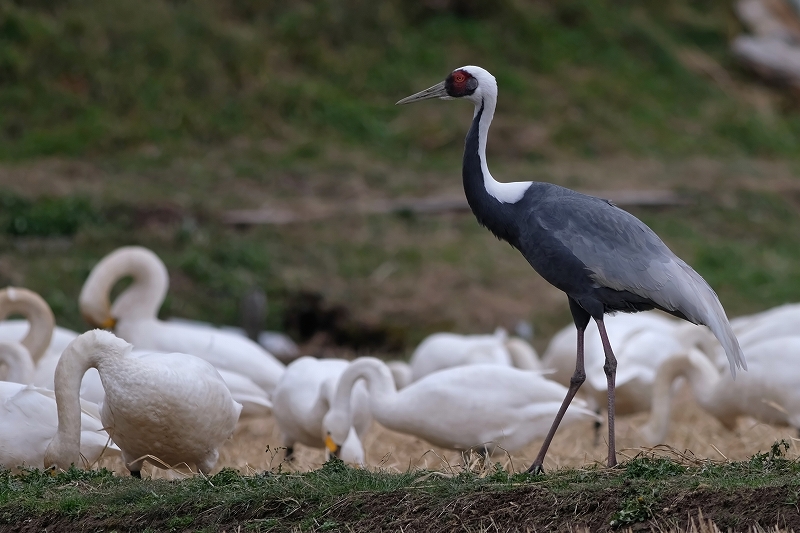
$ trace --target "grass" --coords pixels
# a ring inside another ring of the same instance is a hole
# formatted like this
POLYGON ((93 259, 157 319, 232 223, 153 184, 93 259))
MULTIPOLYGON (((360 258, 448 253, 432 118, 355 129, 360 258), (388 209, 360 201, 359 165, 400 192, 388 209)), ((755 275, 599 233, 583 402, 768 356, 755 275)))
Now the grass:
MULTIPOLYGON (((50 155, 85 156, 129 153, 140 149, 167 157, 191 152, 191 146, 216 146, 244 139, 268 139, 278 148, 267 155, 269 165, 294 167, 308 161, 331 161, 333 151, 361 149, 382 160, 433 167, 441 164, 441 149, 461 145, 466 117, 454 106, 397 109, 391 104, 401 97, 432 84, 460 64, 481 64, 497 75, 502 92, 498 112, 504 156, 533 161, 558 157, 594 157, 621 154, 668 157, 711 156, 775 156, 796 158, 800 120, 790 97, 764 89, 742 88, 751 78, 738 68, 728 52, 728 41, 739 30, 728 1, 651 3, 572 0, 565 2, 504 1, 485 6, 470 2, 420 5, 394 0, 377 4, 363 0, 304 2, 263 5, 245 0, 170 2, 165 0, 123 1, 101 6, 73 0, 65 2, 5 2, 0 9, 0 104, 0 159, 18 160, 50 155), (711 80, 705 72, 723 72, 711 80)), ((246 176, 254 170, 244 161, 236 171, 246 176)))
MULTIPOLYGON (((164 259, 173 282, 161 316, 182 316, 223 324, 238 324, 238 300, 250 287, 259 286, 271 296, 267 327, 287 329, 287 316, 297 295, 305 291, 320 292, 329 304, 344 304, 361 327, 380 326, 386 330, 381 342, 363 349, 405 351, 431 331, 444 329, 489 330, 500 324, 510 327, 519 319, 533 320, 542 341, 568 321, 562 296, 545 286, 514 250, 490 237, 468 214, 443 216, 383 215, 354 216, 292 225, 258 227, 243 231, 222 225, 216 213, 189 207, 163 211, 130 198, 129 203, 95 200, 80 195, 21 199, 9 193, 3 198, 10 207, 0 217, 0 244, 7 252, 0 256, 0 283, 25 286, 42 294, 53 309, 61 326, 83 329, 76 298, 87 273, 101 256, 122 243, 147 245, 164 259), (519 298, 519 294, 539 294, 531 298, 519 298)), ((740 190, 716 196, 695 192, 687 192, 688 206, 633 210, 709 281, 733 316, 800 299, 800 256, 794 235, 800 234, 800 198, 790 194, 740 190)))
POLYGON ((488 67, 499 79, 501 96, 489 150, 495 175, 503 179, 540 179, 587 188, 639 187, 646 181, 685 191, 691 205, 635 211, 716 288, 731 315, 800 299, 797 248, 798 200, 792 185, 760 189, 739 183, 697 185, 691 169, 648 176, 624 167, 635 179, 621 180, 608 161, 657 161, 675 165, 704 158, 726 162, 726 171, 771 183, 776 180, 756 168, 764 159, 779 158, 795 166, 782 173, 795 182, 800 120, 790 95, 758 85, 728 55, 728 41, 739 29, 727 1, 650 3, 573 0, 566 2, 504 1, 487 8, 468 1, 433 5, 357 0, 260 4, 245 0, 170 2, 165 0, 123 1, 100 6, 75 0, 63 2, 7 2, 0 5, 0 186, 0 283, 26 286, 43 294, 64 326, 83 329, 75 298, 92 264, 116 246, 137 243, 153 248, 168 265, 173 283, 161 316, 177 315, 219 323, 236 324, 239 297, 254 285, 271 295, 267 327, 285 330, 294 296, 305 291, 320 292, 331 305, 346 304, 358 327, 383 325, 392 341, 363 349, 404 351, 432 330, 475 331, 532 319, 543 339, 569 320, 562 297, 540 282, 515 252, 497 243, 467 216, 346 216, 301 225, 234 230, 219 223, 221 210, 264 205, 301 209, 306 205, 453 192, 469 112, 464 105, 431 103, 399 109, 392 105, 398 98, 440 80, 452 67, 470 62, 488 67), (550 175, 568 160, 590 164, 571 174, 550 175), (585 177, 599 167, 601 179, 585 177))
POLYGON ((546 527, 576 527, 583 524, 594 530, 608 530, 643 522, 664 527, 687 526, 690 515, 696 518, 698 507, 719 526, 740 530, 756 525, 769 528, 796 510, 800 468, 796 461, 781 458, 785 442, 744 462, 722 463, 703 461, 688 464, 661 457, 640 456, 611 471, 592 467, 575 470, 561 470, 542 477, 508 473, 499 465, 447 475, 425 471, 394 473, 349 468, 337 460, 327 462, 321 469, 301 474, 276 472, 245 476, 228 469, 208 478, 199 476, 180 481, 144 480, 113 476, 110 472, 69 470, 54 476, 34 470, 18 475, 0 472, 0 531, 22 520, 59 529, 73 527, 125 531, 148 528, 152 531, 221 530, 232 527, 256 531, 318 531, 346 529, 357 531, 404 527, 414 531, 427 522, 430 531, 446 530, 458 514, 466 530, 479 530, 493 520, 497 527, 546 527), (732 515, 737 497, 741 506, 759 506, 752 514, 732 515), (469 498, 475 510, 461 509, 469 498))

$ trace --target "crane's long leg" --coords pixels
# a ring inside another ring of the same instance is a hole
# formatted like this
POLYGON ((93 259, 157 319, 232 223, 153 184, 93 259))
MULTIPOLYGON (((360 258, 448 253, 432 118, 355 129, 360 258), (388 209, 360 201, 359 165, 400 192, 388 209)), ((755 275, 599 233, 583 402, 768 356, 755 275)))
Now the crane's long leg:
POLYGON ((537 474, 543 473, 543 461, 553 438, 560 423, 569 405, 586 378, 584 363, 584 341, 585 325, 577 328, 577 346, 576 367, 573 375, 570 380, 570 385, 567 393, 538 454, 535 460, 527 472, 537 474))
POLYGON ((612 467, 617 465, 615 445, 615 380, 617 364, 602 318, 596 320, 605 354, 605 362, 604 369, 607 379, 608 419, 608 467, 612 467))

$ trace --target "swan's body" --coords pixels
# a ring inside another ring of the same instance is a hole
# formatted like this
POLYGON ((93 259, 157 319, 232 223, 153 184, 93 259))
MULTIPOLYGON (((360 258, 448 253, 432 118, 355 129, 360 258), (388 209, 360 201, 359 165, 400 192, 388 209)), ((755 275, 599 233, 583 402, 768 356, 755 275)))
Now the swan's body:
POLYGON ((499 328, 493 335, 462 335, 451 333, 436 333, 425 338, 415 350, 410 359, 410 364, 412 382, 432 373, 443 369, 472 364, 495 364, 514 367, 524 370, 540 370, 539 358, 532 347, 522 339, 509 338, 505 330, 499 328))
POLYGON ((284 365, 257 344, 247 338, 218 329, 186 324, 163 322, 157 318, 157 313, 165 297, 169 282, 166 267, 154 253, 145 248, 132 246, 120 248, 103 258, 94 268, 83 286, 79 300, 81 311, 87 321, 96 326, 105 327, 113 326, 116 334, 131 343, 139 350, 188 353, 204 359, 217 368, 241 374, 254 382, 270 395, 285 369, 284 365), (109 302, 110 292, 115 282, 128 275, 133 276, 133 283, 120 294, 111 306, 109 302))
MULTIPOLYGON (((259 331, 257 338, 257 343, 268 352, 285 364, 286 364, 300 357, 300 350, 296 343, 284 333, 276 331, 259 331)), ((207 322, 176 317, 170 317, 166 322, 173 323, 179 323, 201 327, 218 329, 244 337, 248 337, 248 333, 241 327, 226 325, 221 325, 217 326, 207 322)))
POLYGON ((697 349, 691 349, 685 354, 670 359, 658 371, 654 386, 652 410, 650 420, 641 430, 646 439, 653 444, 663 443, 668 431, 672 397, 672 383, 681 376, 687 380, 697 403, 729 429, 734 429, 737 416, 749 416, 768 424, 787 425, 800 429, 800 336, 771 339, 743 346, 748 362, 748 371, 734 381, 727 372, 722 371, 697 349))
MULTIPOLYGON (((322 424, 336 446, 341 444, 347 436, 351 418, 350 398, 353 386, 362 378, 367 384, 373 418, 389 429, 417 436, 435 445, 458 450, 484 448, 491 452, 497 445, 508 451, 513 451, 546 434, 566 392, 566 388, 533 372, 497 365, 472 365, 456 367, 433 373, 397 392, 390 370, 384 363, 375 358, 365 357, 353 361, 340 378, 332 406, 322 424)), ((566 421, 594 419, 595 415, 577 402, 566 412, 566 421)))
POLYGON ((397 390, 401 389, 413 382, 411 366, 407 362, 400 360, 391 360, 386 362, 388 368, 389 368, 394 380, 397 390))
MULTIPOLYGON (((349 361, 338 359, 318 359, 306 356, 300 358, 289 364, 274 393, 274 415, 281 432, 283 444, 287 449, 287 458, 292 455, 294 444, 298 442, 311 447, 325 448, 325 435, 322 425, 323 419, 330 407, 339 378, 349 365, 349 361)), ((371 425, 368 393, 363 385, 354 388, 352 400, 353 423, 342 446, 340 458, 346 462, 358 464, 364 464, 364 454, 362 439, 371 425)))
POLYGON ((205 474, 216 464, 219 446, 232 435, 242 407, 232 400, 229 390, 217 372, 210 364, 192 355, 155 353, 132 357, 130 344, 106 331, 94 330, 81 335, 66 348, 57 367, 55 392, 58 405, 58 430, 45 455, 45 468, 53 465, 66 469, 73 463, 78 464, 77 453, 79 442, 76 419, 80 379, 88 368, 97 367, 105 390, 105 399, 101 408, 101 420, 114 441, 121 449, 124 462, 133 475, 137 475, 145 458, 152 456, 169 465, 193 464, 205 474))
MULTIPOLYGON (((42 466, 46 448, 56 433, 58 424, 55 396, 53 391, 30 385, 5 382, 0 382, 0 450, 0 466, 15 471, 23 465, 38 468, 42 466)), ((103 429, 97 406, 85 401, 81 401, 78 421, 80 434, 80 454, 88 464, 94 463, 105 450, 105 455, 119 455, 119 449, 110 442, 108 435, 103 429)), ((77 464, 82 465, 79 456, 77 464)))
POLYGON ((229 390, 234 401, 238 402, 242 405, 241 418, 263 417, 269 415, 272 410, 272 402, 264 390, 247 377, 238 373, 225 370, 217 369, 218 373, 225 383, 229 390))

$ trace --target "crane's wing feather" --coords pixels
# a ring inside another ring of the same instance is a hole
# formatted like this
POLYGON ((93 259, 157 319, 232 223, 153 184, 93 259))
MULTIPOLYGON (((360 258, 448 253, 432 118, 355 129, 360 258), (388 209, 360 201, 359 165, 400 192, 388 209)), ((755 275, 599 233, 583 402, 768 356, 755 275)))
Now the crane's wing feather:
POLYGON ((665 309, 679 311, 693 322, 708 325, 724 347, 734 374, 737 366, 746 368, 743 355, 716 294, 703 278, 687 264, 675 255, 651 229, 633 215, 600 198, 574 193, 555 196, 541 203, 537 218, 543 227, 585 265, 598 285, 617 290, 624 290, 649 299, 665 309))

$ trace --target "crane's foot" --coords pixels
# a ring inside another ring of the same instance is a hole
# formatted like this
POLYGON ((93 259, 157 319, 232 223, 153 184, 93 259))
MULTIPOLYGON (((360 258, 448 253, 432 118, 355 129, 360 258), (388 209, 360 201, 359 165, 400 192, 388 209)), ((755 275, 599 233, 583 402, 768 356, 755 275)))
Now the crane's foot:
POLYGON ((528 474, 537 475, 543 475, 545 474, 542 463, 536 462, 535 461, 527 471, 528 474))
POLYGON ((613 457, 610 456, 608 459, 608 465, 607 463, 608 468, 613 468, 619 465, 615 456, 613 457))
POLYGON ((135 470, 137 471, 130 471, 130 475, 135 478, 140 479, 141 479, 141 474, 139 470, 135 470))

